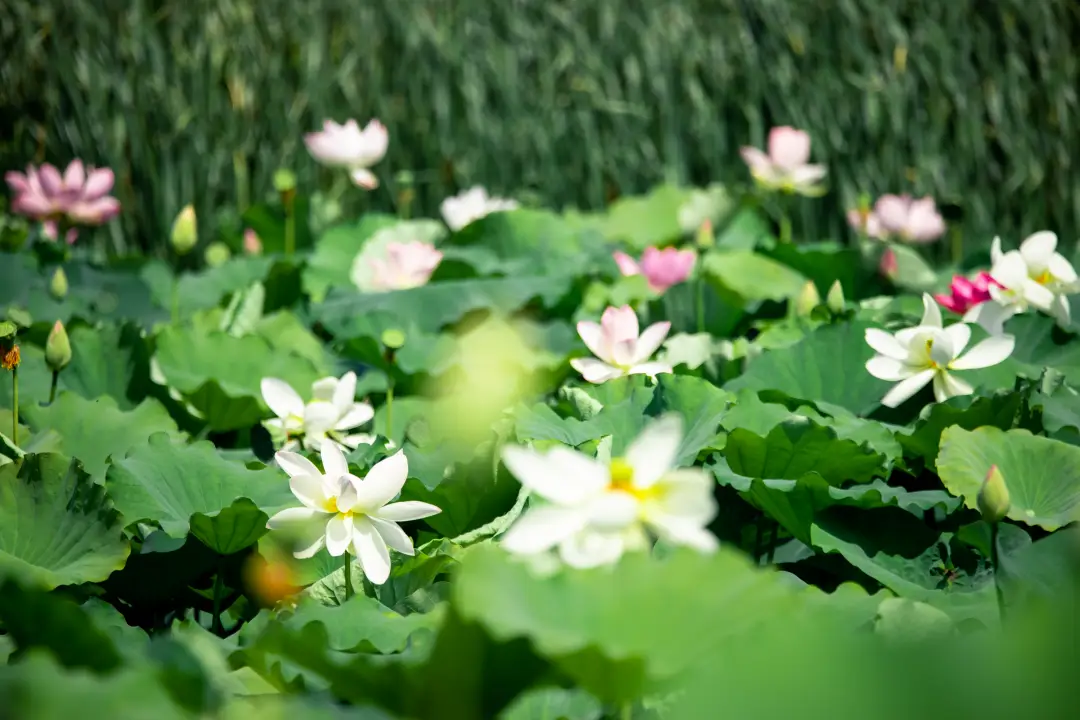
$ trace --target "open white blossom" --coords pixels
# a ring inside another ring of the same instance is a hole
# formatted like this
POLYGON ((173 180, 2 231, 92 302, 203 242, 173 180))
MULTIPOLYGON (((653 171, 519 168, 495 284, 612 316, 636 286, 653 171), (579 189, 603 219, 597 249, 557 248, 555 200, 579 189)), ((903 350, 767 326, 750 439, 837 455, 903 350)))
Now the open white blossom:
POLYGON ((984 368, 1000 363, 1013 352, 1015 340, 1012 336, 1002 335, 987 338, 962 355, 970 339, 971 327, 963 322, 943 327, 941 312, 935 300, 928 294, 923 294, 924 314, 919 325, 893 334, 874 328, 866 329, 865 340, 878 354, 865 364, 869 373, 878 379, 898 382, 883 398, 882 404, 888 407, 897 407, 932 382, 936 402, 943 402, 951 397, 973 393, 972 385, 954 375, 952 371, 984 368))
POLYGON ((312 400, 306 403, 289 384, 279 378, 264 378, 261 382, 261 391, 265 403, 277 417, 263 422, 277 443, 283 443, 284 450, 294 450, 299 448, 314 449, 320 447, 323 439, 329 439, 346 449, 353 449, 359 445, 373 442, 375 436, 348 432, 368 422, 375 416, 372 405, 355 400, 357 377, 351 370, 340 378, 326 377, 312 383, 312 400))
MULTIPOLYGON (((999 305, 1012 310, 1007 315, 1017 312, 1023 312, 1033 307, 1051 315, 1066 325, 1070 319, 1070 307, 1066 295, 1080 291, 1080 281, 1075 270, 1065 257, 1056 251, 1058 239, 1054 232, 1042 231, 1033 234, 1024 240, 1018 250, 1002 251, 1000 238, 995 237, 991 250, 992 267, 990 273, 995 282, 989 289, 992 299, 999 305)), ((995 313, 994 309, 988 309, 983 312, 995 313)))
POLYGON ((441 205, 441 213, 448 226, 455 232, 465 227, 475 221, 492 213, 513 210, 518 208, 519 204, 513 200, 489 196, 484 188, 479 186, 475 186, 457 195, 445 199, 441 205))
POLYGON ((282 510, 269 519, 267 527, 272 530, 289 532, 301 539, 302 548, 293 554, 299 559, 310 558, 325 546, 332 557, 348 553, 357 557, 367 578, 375 585, 383 584, 389 576, 391 565, 389 547, 411 557, 415 553, 412 541, 397 523, 429 517, 442 511, 437 506, 415 501, 390 503, 400 492, 408 476, 408 461, 401 450, 375 464, 363 480, 350 473, 346 458, 336 443, 325 439, 321 445, 322 472, 302 455, 285 451, 278 452, 275 457, 278 464, 290 477, 291 490, 303 506, 282 510))
POLYGON ((648 547, 649 534, 708 553, 717 547, 717 540, 706 528, 718 511, 712 493, 714 482, 703 468, 673 468, 682 438, 682 420, 671 414, 652 422, 628 447, 625 456, 606 463, 567 447, 557 446, 543 453, 517 445, 503 448, 502 459, 511 473, 543 503, 531 506, 502 538, 503 547, 512 553, 535 557, 556 548, 562 561, 573 567, 587 568, 616 562, 624 552, 648 547))

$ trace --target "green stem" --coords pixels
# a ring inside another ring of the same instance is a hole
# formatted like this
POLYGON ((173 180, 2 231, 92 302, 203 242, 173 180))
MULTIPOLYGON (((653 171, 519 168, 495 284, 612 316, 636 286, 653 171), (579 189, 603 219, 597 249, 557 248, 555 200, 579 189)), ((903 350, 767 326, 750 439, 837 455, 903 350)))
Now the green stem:
POLYGON ((950 234, 951 259, 954 266, 959 269, 963 260, 963 237, 960 228, 954 228, 950 234))
POLYGON ((386 428, 385 428, 387 440, 390 441, 392 438, 393 425, 392 420, 393 398, 393 380, 389 378, 386 394, 386 428))
POLYGON ((780 236, 779 240, 781 244, 792 243, 792 228, 790 219, 786 213, 782 213, 779 220, 780 226, 780 236))
POLYGON ((705 279, 703 274, 697 281, 696 304, 696 308, 697 330, 699 334, 705 332, 705 279))
POLYGON ((51 384, 48 403, 50 405, 53 403, 55 398, 58 384, 59 370, 54 370, 52 374, 51 384))
POLYGON ((764 532, 765 518, 764 514, 760 514, 755 520, 755 525, 754 548, 753 554, 755 565, 760 564, 760 560, 762 556, 764 532))
POLYGON ((294 203, 291 202, 286 205, 285 211, 286 215, 285 220, 285 236, 284 240, 286 256, 293 256, 295 249, 295 220, 294 203))
POLYGON ((345 600, 348 601, 353 597, 354 593, 352 578, 352 565, 351 556, 347 551, 344 555, 344 571, 345 593, 345 600))
POLYGON ((12 366, 12 405, 13 403, 12 412, 12 443, 18 447, 18 432, 19 410, 18 377, 18 365, 12 366))
POLYGON ((995 522, 991 524, 991 561, 993 568, 995 592, 1001 622, 1004 624, 1006 620, 1006 606, 1003 592, 999 577, 1000 566, 999 547, 999 523, 995 522))
POLYGON ((213 590, 213 604, 212 631, 217 634, 222 633, 221 612, 221 605, 223 585, 220 570, 215 575, 213 590))
POLYGON ((771 523, 771 530, 765 554, 766 565, 772 565, 774 560, 774 556, 778 541, 779 528, 779 524, 774 522, 775 523, 771 523))
POLYGON ((237 203, 240 211, 243 212, 248 209, 250 202, 249 180, 246 161, 245 157, 241 151, 235 151, 233 154, 234 176, 237 198, 237 203))

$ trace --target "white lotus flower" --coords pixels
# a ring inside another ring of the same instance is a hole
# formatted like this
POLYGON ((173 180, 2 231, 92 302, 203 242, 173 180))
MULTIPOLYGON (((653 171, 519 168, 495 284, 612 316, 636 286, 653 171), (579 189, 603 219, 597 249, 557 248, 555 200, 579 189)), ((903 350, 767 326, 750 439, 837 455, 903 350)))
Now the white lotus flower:
POLYGON ((320 447, 324 473, 303 456, 292 452, 280 451, 274 456, 278 464, 289 476, 292 492, 303 506, 282 510, 269 519, 267 527, 272 530, 290 532, 301 538, 304 547, 293 554, 299 559, 310 558, 325 546, 330 555, 337 557, 347 553, 357 557, 367 578, 378 586, 388 579, 391 567, 389 547, 411 557, 415 553, 412 541, 397 523, 429 517, 442 511, 437 506, 417 501, 390 503, 400 492, 408 476, 408 462, 402 450, 376 463, 363 480, 351 474, 345 457, 336 443, 325 439, 320 447))
POLYGON ((325 120, 323 130, 305 134, 304 140, 311 155, 325 166, 347 168, 355 185, 371 190, 378 186, 378 179, 368 168, 376 164, 385 156, 388 146, 388 132, 379 120, 371 120, 362 131, 354 118, 341 125, 331 120, 325 120))
POLYGON ((582 321, 577 324, 578 334, 590 350, 599 358, 574 358, 569 363, 590 383, 599 384, 618 377, 633 374, 643 374, 654 378, 657 374, 674 372, 671 365, 659 362, 649 362, 650 358, 662 344, 670 329, 670 322, 664 321, 651 325, 639 334, 638 318, 630 306, 626 305, 618 308, 609 306, 604 312, 600 323, 582 321))
POLYGON ((1033 307, 1048 313, 1066 325, 1070 319, 1070 308, 1066 295, 1080 291, 1080 281, 1074 268, 1061 254, 1056 252, 1057 238, 1053 232, 1043 231, 1032 234, 1023 241, 1018 250, 1002 252, 1000 238, 995 237, 991 251, 992 267, 990 274, 999 286, 990 286, 990 294, 994 301, 1003 306, 1010 307, 1016 312, 1023 312, 1033 307))
POLYGON ((573 567, 587 568, 616 562, 624 552, 647 548, 649 535, 705 552, 713 552, 719 543, 706 527, 718 512, 712 492, 714 482, 702 468, 673 469, 682 437, 682 420, 672 414, 653 422, 628 446, 625 457, 605 463, 567 447, 558 446, 543 453, 520 446, 505 446, 501 457, 512 474, 543 503, 533 506, 502 536, 502 546, 512 553, 535 557, 556 548, 563 562, 573 567))
POLYGON ((923 294, 924 314, 919 326, 901 330, 894 335, 880 329, 866 329, 865 340, 878 354, 865 364, 871 375, 883 380, 899 382, 882 398, 882 405, 895 408, 932 382, 936 402, 943 402, 951 397, 973 393, 972 386, 954 375, 950 371, 985 368, 1000 363, 1013 352, 1015 340, 1012 336, 1003 335, 987 338, 962 355, 970 339, 971 327, 963 322, 943 327, 941 313, 937 304, 929 294, 923 294))
POLYGON ((484 187, 475 186, 455 196, 445 199, 441 205, 441 212, 446 223, 452 230, 457 231, 490 213, 517 209, 519 205, 515 200, 493 197, 489 197, 484 187))
POLYGON ((307 404, 287 382, 276 378, 264 378, 261 382, 261 393, 266 404, 277 417, 263 423, 275 438, 275 442, 284 441, 284 450, 294 450, 300 448, 317 449, 326 438, 347 449, 353 449, 359 445, 374 442, 374 436, 369 434, 350 434, 349 431, 370 421, 374 416, 374 408, 369 404, 355 401, 357 376, 351 370, 340 378, 326 377, 312 383, 312 400, 307 404))

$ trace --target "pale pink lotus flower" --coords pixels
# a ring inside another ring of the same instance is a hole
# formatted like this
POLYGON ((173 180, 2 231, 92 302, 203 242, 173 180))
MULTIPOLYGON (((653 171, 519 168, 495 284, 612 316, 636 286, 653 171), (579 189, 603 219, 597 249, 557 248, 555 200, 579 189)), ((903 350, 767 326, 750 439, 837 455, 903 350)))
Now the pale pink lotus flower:
POLYGON ((767 153, 757 148, 746 146, 741 148, 740 153, 755 180, 766 188, 807 195, 820 195, 823 189, 817 184, 828 174, 825 165, 809 163, 811 140, 807 132, 787 126, 772 128, 769 133, 767 153))
POLYGON ((674 368, 670 364, 648 361, 664 341, 670 329, 670 321, 657 322, 639 333, 639 323, 635 312, 628 304, 621 307, 609 307, 604 311, 600 323, 582 321, 577 324, 578 334, 596 358, 575 358, 570 361, 572 367, 582 374, 583 378, 590 383, 599 384, 618 377, 635 374, 643 374, 653 378, 660 373, 672 373, 674 368))
POLYGON ((884 239, 885 237, 879 218, 873 211, 856 209, 847 210, 846 218, 852 229, 868 237, 876 239, 884 239))
POLYGON ((938 211, 932 196, 915 199, 906 194, 902 195, 887 194, 880 197, 875 203, 873 214, 880 226, 880 234, 876 237, 890 237, 904 242, 917 244, 933 242, 942 236, 946 229, 944 220, 938 211))
POLYGON ((305 134, 304 140, 310 154, 323 165, 348 169, 355 185, 372 190, 378 186, 378 178, 368 169, 384 158, 388 147, 388 131, 378 119, 372 119, 362 131, 355 120, 351 118, 342 126, 331 120, 326 120, 322 131, 305 134))
POLYGON ((955 275, 951 283, 949 294, 937 294, 933 297, 940 305, 953 312, 962 315, 966 313, 972 308, 991 299, 990 287, 997 284, 990 274, 984 271, 978 273, 973 280, 961 275, 955 275))
POLYGON ((442 260, 443 254, 431 244, 419 241, 404 243, 388 243, 385 256, 369 260, 372 273, 372 289, 380 291, 388 291, 415 288, 425 285, 442 260))
POLYGON ((644 250, 640 264, 628 255, 620 251, 613 252, 613 257, 621 273, 625 276, 644 275, 650 289, 657 293, 663 293, 669 288, 684 281, 688 278, 696 260, 696 253, 692 250, 679 250, 673 247, 663 248, 649 247, 644 250))
POLYGON ((256 232, 251 227, 244 230, 243 239, 243 248, 245 253, 249 255, 260 255, 263 249, 261 241, 256 232))
POLYGON ((455 232, 480 219, 492 213, 509 211, 517 209, 519 205, 518 201, 488 195, 487 191, 482 186, 475 186, 454 196, 444 199, 440 209, 444 219, 450 229, 455 232))
POLYGON ((11 206, 14 212, 44 221, 66 218, 68 222, 81 225, 100 225, 116 216, 120 210, 120 201, 109 195, 115 180, 113 172, 107 168, 86 168, 81 160, 73 160, 62 175, 52 164, 45 164, 36 169, 29 165, 25 174, 14 171, 6 173, 5 180, 16 195, 11 206))
MULTIPOLYGON (((42 235, 51 241, 57 241, 59 232, 58 224, 52 220, 47 220, 42 223, 42 235)), ((76 227, 71 227, 66 231, 64 239, 68 245, 74 244, 77 239, 78 231, 76 227)))

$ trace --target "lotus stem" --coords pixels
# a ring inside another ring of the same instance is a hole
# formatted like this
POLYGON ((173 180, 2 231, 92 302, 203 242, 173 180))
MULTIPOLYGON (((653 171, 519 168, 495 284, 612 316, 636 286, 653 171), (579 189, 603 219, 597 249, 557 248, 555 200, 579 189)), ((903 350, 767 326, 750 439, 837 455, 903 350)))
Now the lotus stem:
POLYGON ((780 226, 780 236, 779 240, 781 244, 792 243, 792 228, 790 219, 786 213, 781 213, 779 222, 780 226))
POLYGON ((705 279, 703 273, 699 278, 697 283, 695 300, 696 310, 697 332, 701 333, 705 332, 705 279))
POLYGON ((345 600, 348 601, 353 597, 354 593, 352 578, 352 565, 351 556, 347 551, 344 555, 344 572, 345 594, 345 600))
POLYGON ((55 398, 58 385, 59 370, 53 370, 52 374, 50 390, 48 402, 49 405, 53 404, 55 398))
POLYGON ((221 605, 223 585, 220 570, 215 575, 213 590, 213 604, 212 631, 216 634, 220 634, 223 630, 221 619, 221 605))
POLYGON ((294 202, 288 202, 285 208, 285 228, 284 247, 286 256, 291 257, 295 251, 295 217, 294 202))
POLYGON ((392 420, 393 398, 393 380, 389 378, 386 394, 386 426, 385 431, 388 442, 392 440, 392 433, 393 427, 392 420))
POLYGON ((18 447, 19 402, 18 385, 18 365, 16 364, 12 369, 12 438, 12 443, 18 447))
POLYGON ((999 531, 1000 522, 993 522, 991 525, 991 561, 993 568, 993 575, 996 599, 999 611, 1000 620, 1003 626, 1006 621, 1006 605, 1000 579, 999 531))

